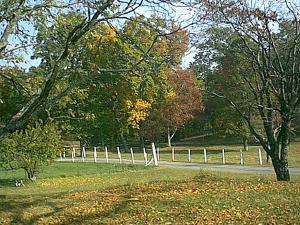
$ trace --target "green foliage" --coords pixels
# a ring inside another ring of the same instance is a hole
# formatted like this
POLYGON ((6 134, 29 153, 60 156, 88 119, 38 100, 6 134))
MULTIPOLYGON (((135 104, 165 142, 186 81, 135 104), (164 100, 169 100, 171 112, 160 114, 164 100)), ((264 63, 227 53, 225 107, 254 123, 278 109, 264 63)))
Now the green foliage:
MULTIPOLYGON (((54 118, 64 114, 69 116, 70 120, 64 124, 65 131, 69 133, 78 133, 77 138, 81 140, 89 140, 98 144, 100 142, 114 145, 114 142, 122 140, 124 145, 124 137, 131 137, 136 134, 136 130, 131 128, 129 121, 132 113, 127 106, 128 102, 136 103, 140 101, 148 102, 155 107, 162 103, 167 90, 167 76, 166 72, 169 68, 171 59, 173 65, 178 64, 187 48, 188 42, 188 37, 186 31, 182 30, 177 34, 176 32, 167 38, 160 35, 159 30, 164 30, 169 33, 177 27, 171 24, 167 24, 164 20, 155 17, 148 19, 141 17, 132 17, 131 20, 125 22, 123 27, 119 28, 103 22, 93 28, 94 29, 83 38, 86 45, 78 49, 79 54, 74 54, 72 60, 78 62, 78 64, 70 63, 70 69, 66 70, 66 74, 77 70, 77 66, 82 68, 73 74, 75 77, 79 76, 86 77, 86 82, 73 88, 72 94, 65 97, 61 100, 58 106, 53 108, 51 112, 54 118), (79 95, 80 91, 86 94, 82 100, 79 95)), ((68 82, 62 79, 61 86, 67 86, 68 82)), ((143 129, 142 123, 140 128, 143 129)))
POLYGON ((50 164, 56 157, 58 155, 60 147, 61 147, 60 134, 56 126, 52 124, 44 125, 40 123, 36 123, 35 126, 28 126, 26 130, 18 131, 14 133, 3 139, 0 146, 0 165, 7 169, 16 169, 21 168, 25 170, 29 179, 34 180, 36 176, 42 167, 42 166, 50 164))
POLYGON ((24 78, 24 72, 23 74, 21 70, 14 68, 11 67, 3 69, 1 71, 2 76, 0 76, 0 126, 4 123, 8 121, 11 117, 13 115, 21 109, 22 105, 26 99, 27 98, 23 95, 25 91, 24 90, 20 84, 23 84, 26 78, 24 78), (4 79, 4 77, 10 77, 10 79, 4 79), (13 105, 14 107, 11 106, 13 105))
MULTIPOLYGON (((198 49, 199 51, 195 58, 195 69, 199 77, 205 81, 205 112, 209 119, 208 121, 211 127, 213 133, 222 136, 231 136, 248 137, 249 133, 248 128, 243 120, 236 111, 236 110, 229 105, 225 98, 229 99, 242 110, 241 111, 247 115, 252 114, 252 121, 257 124, 257 114, 255 114, 253 108, 254 100, 245 80, 245 76, 250 82, 253 78, 253 73, 250 60, 243 53, 244 50, 240 39, 234 32, 227 28, 211 28, 207 30, 207 39, 198 45, 198 49), (224 98, 220 98, 220 96, 224 96, 224 98)), ((247 39, 245 40, 250 43, 251 42, 247 39)))

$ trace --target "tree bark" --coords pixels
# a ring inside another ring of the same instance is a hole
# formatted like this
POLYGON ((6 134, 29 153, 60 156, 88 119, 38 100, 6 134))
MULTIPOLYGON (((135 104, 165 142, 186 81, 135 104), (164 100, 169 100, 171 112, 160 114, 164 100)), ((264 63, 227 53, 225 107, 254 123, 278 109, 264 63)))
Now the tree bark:
POLYGON ((168 142, 168 146, 171 147, 171 140, 170 129, 168 128, 167 136, 168 142))
POLYGON ((28 179, 32 181, 36 181, 36 177, 35 172, 31 169, 25 169, 27 176, 28 179))
POLYGON ((171 144, 172 139, 174 136, 177 130, 177 127, 175 130, 172 135, 170 132, 170 129, 168 128, 167 132, 168 146, 171 147, 172 147, 172 142, 171 144))
POLYGON ((273 158, 272 159, 273 166, 276 174, 277 181, 290 181, 290 176, 289 172, 288 163, 287 159, 281 159, 277 156, 273 158))

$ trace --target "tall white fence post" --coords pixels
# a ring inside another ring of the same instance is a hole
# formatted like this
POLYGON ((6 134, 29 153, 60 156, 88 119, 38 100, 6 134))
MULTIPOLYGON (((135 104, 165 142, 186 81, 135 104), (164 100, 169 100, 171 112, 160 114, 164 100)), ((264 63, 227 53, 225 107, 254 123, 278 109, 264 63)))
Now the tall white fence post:
POLYGON ((105 153, 106 163, 108 163, 109 162, 108 157, 108 150, 106 145, 105 147, 105 153))
POLYGON ((188 149, 188 162, 191 162, 191 149, 188 149))
POLYGON ((208 162, 207 157, 207 151, 208 150, 204 149, 204 162, 207 163, 208 162))
POLYGON ((155 148, 157 149, 157 160, 161 159, 160 158, 160 151, 159 147, 155 148))
POLYGON ((83 149, 84 147, 83 155, 84 153, 84 158, 86 158, 86 150, 84 146, 83 149))
POLYGON ((263 163, 262 159, 262 155, 261 148, 259 148, 258 151, 259 165, 262 165, 263 163))
POLYGON ((96 164, 97 160, 97 147, 94 147, 94 161, 96 164))
POLYGON ((60 153, 60 161, 64 160, 63 159, 63 156, 61 151, 60 153))
POLYGON ((133 148, 130 148, 131 155, 132 163, 133 164, 135 164, 134 155, 133 148))
POLYGON ((155 166, 158 166, 158 162, 157 157, 155 145, 154 143, 150 144, 152 145, 152 149, 153 161, 155 166))
POLYGON ((121 152, 120 154, 120 149, 121 148, 117 147, 117 152, 119 160, 120 165, 122 163, 121 152))
POLYGON ((85 160, 86 154, 85 147, 82 147, 82 162, 86 161, 85 160))
POLYGON ((147 155, 145 147, 143 149, 143 153, 145 164, 146 165, 147 165, 148 159, 147 160, 147 155))
POLYGON ((225 151, 226 150, 222 149, 222 163, 225 164, 225 151))
POLYGON ((175 159, 175 148, 172 148, 172 160, 174 163, 175 159))
POLYGON ((240 164, 243 165, 244 165, 243 151, 241 149, 240 151, 240 164))

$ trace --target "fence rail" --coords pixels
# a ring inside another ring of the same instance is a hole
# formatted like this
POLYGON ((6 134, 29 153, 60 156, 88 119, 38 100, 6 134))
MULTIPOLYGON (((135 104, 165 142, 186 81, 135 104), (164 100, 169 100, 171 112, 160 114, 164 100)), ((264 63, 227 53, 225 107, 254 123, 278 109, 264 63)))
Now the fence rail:
POLYGON ((142 152, 138 151, 131 147, 129 152, 121 152, 120 147, 110 150, 106 147, 103 149, 99 147, 88 148, 84 147, 80 148, 72 147, 64 147, 60 154, 60 161, 72 160, 72 162, 79 161, 85 162, 87 158, 91 159, 95 162, 104 162, 109 163, 118 160, 121 164, 125 159, 126 163, 130 160, 132 164, 136 164, 137 160, 140 161, 142 160, 146 166, 151 164, 158 165, 160 161, 181 162, 206 163, 221 164, 258 165, 262 166, 265 164, 269 164, 269 160, 266 154, 264 158, 260 147, 256 151, 245 151, 227 150, 224 148, 220 150, 206 150, 208 149, 199 150, 187 149, 185 150, 173 148, 170 150, 161 150, 155 147, 154 142, 150 149, 143 148, 142 152))

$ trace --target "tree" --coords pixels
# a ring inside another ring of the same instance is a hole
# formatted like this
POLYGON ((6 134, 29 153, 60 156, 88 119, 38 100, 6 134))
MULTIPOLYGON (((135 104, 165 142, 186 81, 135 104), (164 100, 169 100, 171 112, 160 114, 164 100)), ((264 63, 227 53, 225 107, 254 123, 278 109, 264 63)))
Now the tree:
POLYGON ((1 166, 7 169, 17 169, 21 168, 24 169, 27 175, 27 178, 33 181, 36 180, 36 176, 40 171, 44 165, 48 165, 56 158, 60 151, 61 145, 60 133, 58 131, 56 126, 52 124, 44 125, 37 122, 35 126, 29 127, 25 130, 15 132, 4 138, 0 145, 0 166, 1 166))
POLYGON ((206 8, 209 12, 208 19, 219 25, 229 27, 240 39, 238 47, 243 54, 249 59, 252 67, 252 73, 243 75, 243 82, 247 84, 255 103, 252 107, 259 115, 265 132, 260 132, 253 122, 251 115, 246 111, 242 109, 229 97, 221 93, 215 93, 220 97, 225 99, 230 105, 236 109, 240 116, 244 119, 248 126, 250 131, 258 140, 272 160, 277 180, 286 181, 290 180, 288 165, 288 148, 293 118, 299 105, 300 97, 300 75, 299 56, 300 38, 299 3, 284 1, 265 1, 260 4, 255 3, 251 1, 206 1, 206 8))
MULTIPOLYGON (((164 0, 161 5, 157 5, 158 1, 130 1, 126 2, 117 0, 93 1, 50 1, 46 0, 42 1, 10 1, 4 0, 0 8, 0 24, 3 28, 0 32, 0 58, 5 61, 1 66, 0 77, 3 79, 14 81, 21 89, 26 91, 26 86, 11 76, 4 75, 2 68, 12 67, 13 68, 19 67, 31 60, 30 57, 42 63, 38 67, 41 82, 36 84, 36 91, 28 95, 26 99, 22 102, 21 107, 18 112, 13 112, 5 122, 1 120, 0 133, 0 140, 2 140, 6 135, 25 128, 33 118, 37 118, 42 114, 49 112, 56 105, 60 99, 69 94, 75 89, 87 83, 90 77, 89 74, 81 70, 84 66, 80 58, 75 56, 80 55, 82 48, 87 43, 84 39, 98 24, 103 23, 109 25, 114 24, 122 24, 124 20, 130 20, 130 16, 137 12, 137 9, 141 7, 154 7, 164 8, 164 0), (35 51, 34 55, 27 52, 35 51), (68 84, 64 83, 67 79, 68 84)), ((122 69, 127 71, 134 70, 144 60, 157 39, 167 34, 161 29, 159 33, 148 47, 148 50, 139 55, 138 60, 133 62, 128 66, 122 69)), ((113 68, 108 68, 101 64, 98 70, 99 73, 116 70, 113 68)), ((32 63, 38 64, 34 60, 32 63)))
MULTIPOLYGON (((191 70, 176 69, 168 74, 167 81, 168 86, 169 84, 169 89, 165 97, 165 101, 160 104, 158 108, 153 111, 147 125, 148 126, 148 130, 152 131, 157 132, 156 137, 162 133, 167 134, 168 145, 171 146, 171 141, 175 134, 178 129, 184 126, 188 122, 194 118, 194 116, 202 110, 202 98, 200 90, 199 84, 191 70)), ((149 132, 150 136, 154 137, 153 132, 149 132)))
MULTIPOLYGON (((154 44, 152 49, 145 60, 148 63, 142 63, 143 69, 140 74, 140 76, 137 80, 138 84, 138 89, 136 89, 136 95, 132 101, 138 103, 139 101, 150 103, 153 110, 163 102, 169 85, 167 81, 168 71, 172 66, 177 66, 181 61, 183 56, 187 50, 189 41, 188 33, 185 29, 181 29, 176 23, 167 21, 157 17, 153 17, 148 21, 157 25, 165 30, 169 30, 170 35, 163 37, 159 35, 157 40, 154 44)), ((135 40, 136 43, 142 42, 142 47, 152 37, 157 34, 157 30, 150 29, 146 30, 143 26, 141 28, 141 23, 129 23, 125 30, 129 33, 132 39, 140 37, 140 40, 135 40)), ((147 125, 145 124, 152 118, 144 119, 139 122, 137 131, 140 139, 141 147, 144 147, 144 136, 148 136, 149 132, 145 130, 147 125)), ((146 50, 144 46, 142 48, 146 50)))
MULTIPOLYGON (((243 79, 244 74, 248 74, 249 80, 252 72, 251 64, 246 56, 240 52, 239 46, 240 40, 238 36, 228 28, 216 27, 212 27, 207 30, 205 40, 197 45, 197 49, 198 53, 195 57, 194 68, 198 75, 197 76, 203 80, 205 85, 205 96, 204 100, 205 108, 205 112, 209 118, 209 123, 213 133, 218 135, 239 137, 243 139, 244 150, 248 149, 247 141, 250 135, 247 125, 237 112, 224 101, 211 93, 224 93, 228 98, 232 99, 239 108, 243 108, 243 111, 251 111, 254 100, 250 97, 251 95, 243 79)), ((257 116, 253 111, 252 114, 253 122, 257 121, 257 116)))

